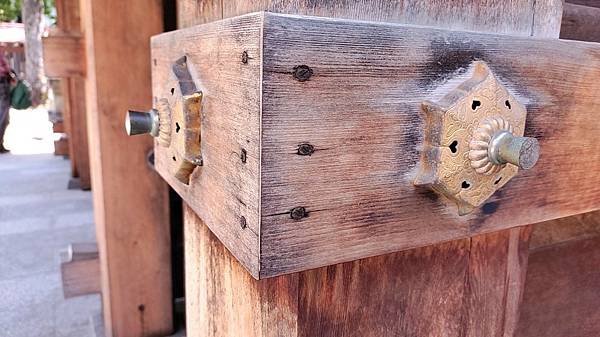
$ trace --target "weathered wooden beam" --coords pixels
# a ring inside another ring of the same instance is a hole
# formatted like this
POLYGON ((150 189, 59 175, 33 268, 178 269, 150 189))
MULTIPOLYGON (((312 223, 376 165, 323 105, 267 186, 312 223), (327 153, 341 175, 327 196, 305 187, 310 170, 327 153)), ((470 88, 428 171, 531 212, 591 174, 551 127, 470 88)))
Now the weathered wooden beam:
POLYGON ((440 28, 486 32, 524 36, 557 36, 559 31, 562 6, 562 0, 531 1, 527 0, 507 1, 503 0, 463 1, 450 3, 444 0, 406 0, 400 1, 378 0, 361 0, 329 1, 299 0, 295 1, 277 0, 231 0, 227 1, 213 0, 178 0, 177 12, 180 28, 259 11, 306 15, 372 21, 422 25, 440 28))
POLYGON ((168 98, 174 102, 179 98, 170 91, 178 86, 171 72, 172 63, 185 54, 199 87, 204 91, 201 151, 205 164, 195 170, 188 185, 179 182, 168 169, 173 155, 157 145, 157 169, 255 277, 266 277, 476 235, 598 209, 600 175, 589 164, 600 160, 594 140, 600 126, 590 113, 599 105, 600 46, 587 43, 462 32, 399 25, 289 16, 266 13, 243 16, 162 35, 153 39, 153 90, 155 99, 168 98), (436 100, 446 92, 438 88, 452 87, 469 77, 473 60, 484 60, 508 90, 528 107, 525 135, 538 138, 543 153, 535 169, 520 172, 480 209, 467 216, 458 216, 456 207, 435 194, 412 185, 423 140, 424 116, 420 104, 425 100, 436 100), (312 70, 309 80, 301 81, 294 77, 294 69, 301 64, 312 70), (311 144, 311 155, 299 155, 299 144, 311 144), (301 207, 306 211, 303 218, 292 218, 290 210, 301 207), (574 188, 579 191, 576 201, 571 194, 574 188))
POLYGON ((512 336, 518 316, 518 306, 513 305, 513 301, 518 301, 523 280, 526 267, 527 244, 530 230, 518 228, 498 233, 397 253, 257 281, 251 277, 225 247, 190 209, 186 207, 186 280, 187 333, 191 336, 224 336, 241 335, 250 337, 265 336, 359 336, 363 337, 402 336, 512 336))
POLYGON ((61 265, 61 272, 63 287, 64 298, 68 298, 96 293, 100 293, 101 289, 100 263, 96 244, 84 243, 74 243, 69 246, 64 255, 61 265))
POLYGON ((123 129, 123 115, 128 107, 148 108, 151 103, 150 78, 149 37, 162 31, 162 3, 158 1, 81 0, 81 15, 86 47, 87 75, 85 85, 95 220, 101 264, 104 324, 107 336, 162 336, 170 334, 173 330, 170 243, 170 230, 167 186, 146 162, 146 154, 153 148, 150 139, 128 139, 123 129))
POLYGON ((85 76, 83 45, 81 36, 68 32, 57 30, 53 30, 49 36, 43 38, 44 68, 47 77, 64 77, 85 76))
POLYGON ((600 42, 600 8, 565 3, 564 8, 560 36, 563 39, 568 39, 595 42, 600 42))

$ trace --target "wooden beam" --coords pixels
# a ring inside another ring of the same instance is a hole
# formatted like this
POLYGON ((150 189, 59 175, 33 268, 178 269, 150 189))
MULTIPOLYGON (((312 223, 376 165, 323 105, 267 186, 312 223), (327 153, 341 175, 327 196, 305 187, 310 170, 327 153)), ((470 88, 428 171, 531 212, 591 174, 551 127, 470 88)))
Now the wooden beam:
POLYGON ((222 336, 241 335, 250 337, 259 336, 360 336, 364 337, 405 336, 512 336, 518 316, 518 307, 511 303, 520 299, 520 292, 513 290, 522 286, 526 265, 520 262, 526 259, 529 230, 519 228, 494 234, 456 241, 419 249, 356 261, 258 281, 253 279, 193 212, 185 207, 186 283, 188 291, 186 295, 187 334, 191 336, 222 336))
POLYGON ((148 109, 151 103, 149 37, 162 31, 162 5, 160 1, 81 0, 81 13, 86 46, 87 76, 85 84, 95 219, 101 265, 103 309, 107 336, 153 336, 170 334, 173 328, 172 313, 169 210, 167 186, 146 162, 146 156, 153 143, 146 138, 129 139, 123 128, 124 111, 129 108, 148 109))
POLYGON ((83 44, 80 36, 64 32, 55 31, 50 35, 43 38, 44 68, 46 76, 51 77, 65 77, 84 76, 85 71, 84 64, 83 44))
POLYGON ((231 0, 227 1, 213 0, 178 0, 178 19, 180 27, 188 27, 199 24, 259 11, 361 20, 413 24, 458 30, 481 31, 522 36, 557 36, 559 31, 562 6, 562 0, 533 1, 529 0, 507 1, 503 0, 469 1, 454 2, 450 7, 445 0, 405 0, 401 1, 375 0, 318 1, 310 0, 287 1, 283 0, 231 0))
POLYGON ((600 42, 600 8, 584 6, 566 3, 564 9, 560 37, 563 39, 568 39, 595 42, 600 42))
POLYGON ((600 151, 593 145, 600 128, 590 108, 600 107, 600 83, 596 79, 600 72, 599 46, 587 43, 440 30, 410 26, 291 16, 263 13, 239 17, 162 35, 153 39, 153 90, 155 98, 178 99, 169 92, 175 85, 170 67, 185 52, 198 84, 205 92, 203 100, 202 153, 206 163, 193 172, 189 186, 175 180, 169 169, 172 156, 166 148, 157 146, 157 169, 254 276, 267 277, 476 235, 598 209, 600 174, 589 165, 600 160, 600 151), (442 87, 453 87, 471 75, 473 60, 484 60, 509 91, 528 107, 525 135, 539 139, 543 155, 534 169, 520 172, 484 205, 469 216, 459 216, 456 206, 434 193, 413 186, 423 140, 424 117, 420 104, 425 100, 437 101, 445 92, 442 87), (305 64, 314 72, 308 81, 295 80, 292 69, 305 64), (309 142, 316 150, 309 156, 298 155, 298 145, 309 142), (298 220, 290 217, 290 210, 303 206, 309 216, 298 220), (246 163, 238 159, 243 149, 246 153, 246 163), (241 61, 244 51, 249 55, 247 64, 241 61), (572 196, 573 187, 579 191, 576 201, 572 196), (239 226, 243 216, 246 226, 239 226))
POLYGON ((71 244, 65 253, 64 258, 61 264, 61 272, 63 287, 64 298, 68 298, 96 293, 100 293, 101 289, 100 278, 100 263, 96 244, 82 243, 71 244))

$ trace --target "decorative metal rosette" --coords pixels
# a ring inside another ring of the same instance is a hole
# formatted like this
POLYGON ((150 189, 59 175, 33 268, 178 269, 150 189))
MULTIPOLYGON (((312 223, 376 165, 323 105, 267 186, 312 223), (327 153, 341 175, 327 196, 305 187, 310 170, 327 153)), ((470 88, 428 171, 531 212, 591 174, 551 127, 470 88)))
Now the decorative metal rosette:
POLYGON ((490 145, 490 143, 495 135, 503 131, 513 133, 513 127, 503 118, 499 116, 485 118, 479 125, 478 128, 474 131, 472 139, 469 144, 470 150, 468 156, 471 162, 471 166, 478 173, 486 175, 491 175, 496 173, 502 169, 506 164, 495 164, 490 158, 488 150, 490 145))

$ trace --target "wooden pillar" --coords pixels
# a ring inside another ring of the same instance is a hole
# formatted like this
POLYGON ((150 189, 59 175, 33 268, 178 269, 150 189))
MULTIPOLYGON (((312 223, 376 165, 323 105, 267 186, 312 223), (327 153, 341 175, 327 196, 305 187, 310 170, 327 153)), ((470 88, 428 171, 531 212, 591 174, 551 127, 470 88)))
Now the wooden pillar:
POLYGON ((162 2, 142 0, 82 0, 81 4, 86 56, 86 96, 95 217, 101 269, 104 322, 107 336, 164 336, 172 332, 172 303, 168 187, 147 163, 146 155, 152 148, 152 140, 148 137, 128 138, 123 127, 125 112, 128 108, 149 109, 152 103, 150 73, 150 37, 163 31, 162 2))
POLYGON ((520 300, 527 260, 529 228, 518 228, 422 248, 375 257, 257 281, 239 263, 190 209, 185 208, 186 266, 186 291, 187 335, 192 336, 322 336, 359 336, 363 337, 402 336, 512 336, 518 319, 518 304, 520 300))
MULTIPOLYGON (((72 176, 79 178, 79 184, 80 188, 87 190, 91 188, 91 182, 89 162, 89 155, 88 144, 85 101, 84 82, 83 73, 73 74, 61 78, 62 93, 64 98, 64 111, 63 115, 65 128, 69 141, 69 155, 71 162, 72 176)), ((79 5, 79 0, 59 0, 56 2, 57 14, 57 27, 59 28, 60 34, 78 37, 81 37, 81 27, 79 5)), ((66 61, 61 57, 61 63, 66 61)))
MULTIPOLYGON (((186 298, 187 332, 188 336, 384 336, 487 336, 510 337, 516 331, 528 257, 528 245, 531 228, 527 226, 435 245, 262 280, 253 279, 210 232, 190 208, 186 208, 184 215, 185 229, 186 298)), ((525 36, 558 37, 562 7, 561 1, 532 2, 527 0, 506 2, 501 0, 465 2, 448 7, 445 2, 411 0, 400 3, 385 1, 348 1, 341 5, 336 1, 206 1, 178 0, 178 15, 180 28, 259 10, 343 18, 425 25, 449 28, 525 36)))

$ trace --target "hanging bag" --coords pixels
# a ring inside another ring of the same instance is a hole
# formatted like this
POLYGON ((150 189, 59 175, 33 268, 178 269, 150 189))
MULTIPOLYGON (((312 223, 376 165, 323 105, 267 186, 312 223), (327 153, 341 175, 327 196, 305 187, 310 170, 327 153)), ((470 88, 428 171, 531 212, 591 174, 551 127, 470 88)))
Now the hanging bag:
POLYGON ((29 86, 26 82, 22 80, 18 80, 16 85, 10 90, 11 106, 15 109, 22 110, 31 107, 32 104, 31 99, 31 90, 29 86))

